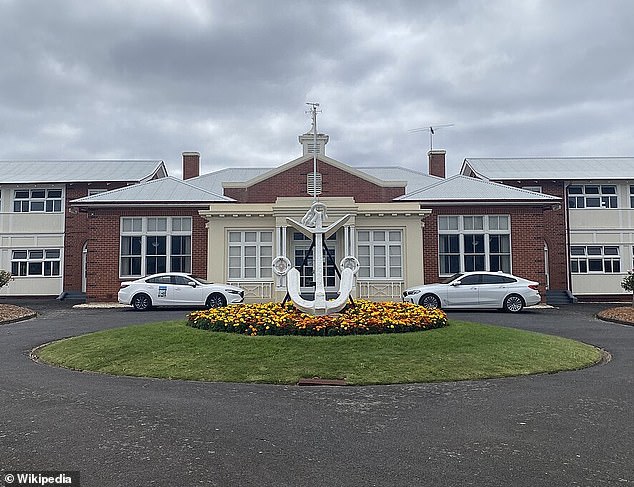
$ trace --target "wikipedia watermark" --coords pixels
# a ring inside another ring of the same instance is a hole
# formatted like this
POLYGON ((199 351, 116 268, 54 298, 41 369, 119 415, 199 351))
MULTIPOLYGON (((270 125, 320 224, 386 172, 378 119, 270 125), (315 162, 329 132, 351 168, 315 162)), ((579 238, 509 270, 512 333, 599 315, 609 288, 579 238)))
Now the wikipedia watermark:
POLYGON ((3 487, 37 487, 41 486, 58 487, 80 487, 80 473, 77 471, 6 471, 1 474, 2 484, 3 487))

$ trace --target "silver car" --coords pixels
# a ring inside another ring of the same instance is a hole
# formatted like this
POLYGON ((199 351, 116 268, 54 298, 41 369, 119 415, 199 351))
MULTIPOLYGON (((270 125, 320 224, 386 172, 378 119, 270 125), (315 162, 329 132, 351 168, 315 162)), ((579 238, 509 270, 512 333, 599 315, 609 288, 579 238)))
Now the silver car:
POLYGON ((538 282, 528 280, 509 274, 497 272, 476 271, 455 274, 441 283, 424 285, 408 288, 403 293, 403 300, 430 308, 496 308, 515 313, 520 311, 526 306, 534 305, 541 302, 541 296, 538 289, 538 282))
POLYGON ((193 275, 182 273, 162 273, 152 275, 132 281, 122 282, 118 297, 119 303, 131 305, 137 310, 143 311, 155 306, 204 306, 212 308, 242 303, 244 299, 244 290, 238 287, 224 284, 213 284, 193 275))

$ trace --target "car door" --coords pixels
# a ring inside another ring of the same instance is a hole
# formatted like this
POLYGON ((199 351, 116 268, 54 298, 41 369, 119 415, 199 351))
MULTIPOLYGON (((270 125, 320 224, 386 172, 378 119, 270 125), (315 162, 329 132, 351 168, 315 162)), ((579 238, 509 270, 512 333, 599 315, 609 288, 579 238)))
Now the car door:
POLYGON ((453 282, 447 287, 447 307, 477 307, 479 304, 479 288, 481 280, 481 274, 472 274, 470 275, 464 276, 460 279, 453 282))
POLYGON ((481 307, 494 308, 502 307, 503 301, 508 292, 509 285, 514 281, 505 276, 487 275, 482 275, 482 282, 479 287, 479 303, 481 307))
POLYGON ((171 279, 173 291, 173 305, 190 306, 204 305, 203 290, 203 286, 202 286, 194 280, 184 276, 173 275, 171 279))
POLYGON ((159 276, 146 280, 146 289, 152 301, 152 304, 156 306, 163 306, 173 304, 174 294, 169 274, 163 276, 159 276))

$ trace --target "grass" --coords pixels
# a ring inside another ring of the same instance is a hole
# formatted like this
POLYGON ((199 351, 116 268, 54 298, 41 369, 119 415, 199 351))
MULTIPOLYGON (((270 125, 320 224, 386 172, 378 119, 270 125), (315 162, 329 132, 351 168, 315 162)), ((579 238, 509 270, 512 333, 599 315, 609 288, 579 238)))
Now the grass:
POLYGON ((330 337, 260 336, 255 337, 226 333, 204 331, 186 326, 184 322, 174 321, 114 329, 58 341, 35 351, 41 361, 70 368, 118 375, 211 381, 292 384, 303 378, 343 379, 353 385, 467 380, 521 375, 577 369, 598 363, 602 353, 594 347, 568 339, 508 328, 454 321, 448 327, 413 333, 330 337))

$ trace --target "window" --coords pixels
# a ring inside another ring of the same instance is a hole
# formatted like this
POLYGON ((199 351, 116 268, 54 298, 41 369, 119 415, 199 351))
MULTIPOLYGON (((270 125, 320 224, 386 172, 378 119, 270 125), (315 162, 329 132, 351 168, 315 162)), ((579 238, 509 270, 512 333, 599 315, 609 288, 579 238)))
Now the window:
POLYGON ((529 191, 540 193, 542 193, 542 187, 540 186, 523 186, 522 189, 529 191))
POLYGON ((11 273, 15 276, 38 276, 55 277, 60 276, 61 249, 32 249, 28 250, 12 250, 11 273))
POLYGON ((376 279, 403 279, 402 238, 402 230, 359 230, 357 234, 357 254, 360 265, 358 276, 361 278, 376 279))
POLYGON ((586 246, 571 246, 570 251, 570 264, 572 273, 620 273, 621 269, 619 250, 619 246, 611 246, 590 245, 586 246))
POLYGON ((634 185, 630 185, 629 189, 630 197, 630 208, 634 208, 634 185))
POLYGON ((103 193, 107 191, 107 189, 97 188, 91 188, 89 189, 88 190, 88 196, 96 195, 99 194, 103 193))
POLYGON ((488 216, 438 216, 439 248, 439 275, 446 276, 461 272, 485 270, 511 272, 510 219, 508 215, 492 215, 488 216))
POLYGON ((13 212, 62 212, 62 189, 32 189, 30 190, 15 190, 14 195, 14 199, 13 212))
POLYGON ((271 230, 248 230, 244 231, 228 231, 228 275, 230 280, 259 280, 272 278, 273 234, 271 230))
MULTIPOLYGON (((314 276, 314 248, 309 252, 313 240, 299 232, 293 232, 294 266, 300 271, 300 287, 307 288, 315 287, 314 276)), ((332 287, 336 286, 336 270, 335 263, 336 233, 327 238, 327 243, 328 250, 322 247, 323 263, 323 269, 324 283, 326 287, 332 287), (328 253, 333 258, 330 260, 328 253)))
POLYGON ((572 185, 568 187, 568 204, 569 208, 618 208, 618 203, 616 185, 572 185))
POLYGON ((191 236, 192 222, 191 217, 122 217, 120 231, 121 236, 120 253, 120 275, 124 277, 133 276, 140 276, 166 272, 191 272, 191 261, 192 251, 191 236))

